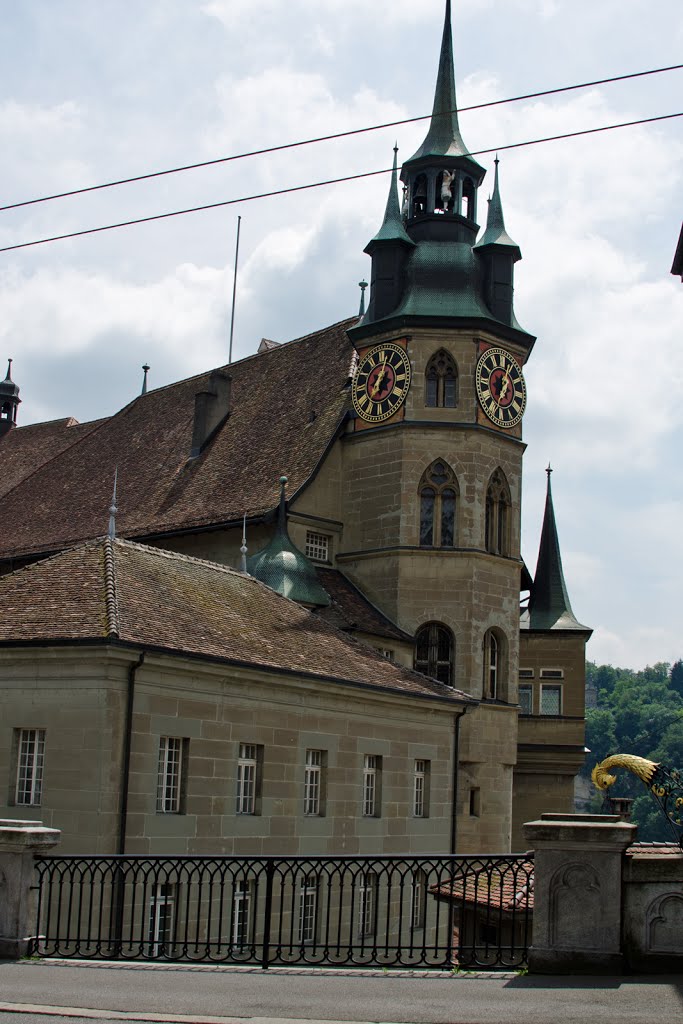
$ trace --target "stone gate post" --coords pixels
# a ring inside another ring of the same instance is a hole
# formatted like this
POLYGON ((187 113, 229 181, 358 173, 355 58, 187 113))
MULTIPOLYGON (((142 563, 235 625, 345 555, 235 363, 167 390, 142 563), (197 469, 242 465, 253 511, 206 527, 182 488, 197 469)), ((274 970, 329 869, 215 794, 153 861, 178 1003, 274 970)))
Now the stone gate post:
POLYGON ((562 814, 542 814, 541 819, 523 825, 525 839, 535 854, 533 941, 529 956, 529 971, 536 973, 621 973, 625 964, 622 952, 622 865, 625 851, 635 840, 637 827, 624 822, 618 815, 562 814))
POLYGON ((34 888, 34 854, 47 852, 60 841, 61 831, 42 827, 42 822, 0 819, 0 958, 17 958, 26 955, 35 924, 36 902, 36 892, 34 888))

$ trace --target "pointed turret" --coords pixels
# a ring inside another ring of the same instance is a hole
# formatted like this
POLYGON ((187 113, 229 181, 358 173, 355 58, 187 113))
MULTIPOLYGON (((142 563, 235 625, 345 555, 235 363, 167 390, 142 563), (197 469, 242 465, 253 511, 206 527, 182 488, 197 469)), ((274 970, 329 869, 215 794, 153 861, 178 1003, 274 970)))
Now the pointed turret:
POLYGON ((313 564, 292 542, 288 533, 286 507, 286 491, 287 477, 283 475, 280 479, 280 499, 277 530, 274 537, 268 545, 247 560, 247 570, 251 576, 265 584, 274 591, 289 599, 309 607, 329 606, 330 602, 329 596, 319 582, 313 564))
POLYGON ((381 319, 389 315, 398 305, 405 283, 405 266, 408 254, 415 244, 406 232, 401 215, 398 191, 397 149, 395 145, 392 175, 383 223, 377 233, 363 250, 372 258, 370 299, 366 316, 368 322, 381 319))
POLYGON ((570 630, 591 633, 590 629, 577 621, 571 607, 564 577, 553 503, 550 476, 552 471, 549 465, 547 471, 547 491, 544 517, 535 576, 529 604, 527 628, 536 631, 561 630, 570 630))
POLYGON ((484 266, 484 291, 487 304, 496 319, 511 326, 519 328, 515 318, 513 306, 514 284, 514 264, 522 258, 521 250, 506 231, 499 185, 499 160, 496 156, 495 165, 494 190, 490 200, 486 228, 482 237, 475 247, 475 251, 481 259, 484 266))
POLYGON ((22 400, 19 397, 20 389, 13 381, 11 377, 11 369, 12 361, 11 357, 8 361, 6 377, 0 384, 0 437, 17 425, 17 416, 18 406, 22 400))

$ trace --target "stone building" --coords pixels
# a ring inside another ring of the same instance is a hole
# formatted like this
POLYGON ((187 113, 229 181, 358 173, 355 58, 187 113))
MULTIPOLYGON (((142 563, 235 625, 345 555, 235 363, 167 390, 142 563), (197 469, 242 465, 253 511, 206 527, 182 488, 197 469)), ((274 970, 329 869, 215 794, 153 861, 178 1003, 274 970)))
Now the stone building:
MULTIPOLYGON (((520 823, 545 811, 571 811, 574 776, 583 759, 584 647, 590 632, 573 617, 564 582, 550 489, 535 581, 531 579, 521 559, 522 423, 527 394, 522 370, 536 339, 518 323, 514 310, 514 269, 522 253, 505 228, 497 160, 485 229, 479 238, 478 205, 485 170, 467 151, 458 123, 448 1, 431 125, 419 150, 402 164, 402 201, 396 157, 383 222, 365 249, 372 261, 368 311, 287 344, 262 343, 256 356, 144 394, 113 416, 84 425, 68 419, 16 428, 18 390, 8 374, 2 390, 4 431, 0 446, 0 560, 5 573, 101 535, 116 466, 119 474, 117 536, 228 566, 242 566, 247 544, 252 575, 313 610, 301 612, 317 623, 327 616, 350 635, 377 648, 397 673, 416 669, 458 702, 470 697, 459 733, 456 794, 457 851, 502 851, 523 846, 520 823), (289 478, 286 507, 279 502, 273 477, 281 471, 289 478), (520 592, 529 590, 529 607, 520 624, 520 592)), ((2 747, 23 723, 17 718, 3 726, 2 747)), ((259 639, 254 637, 252 658, 258 663, 259 639)), ((423 733, 415 718, 415 740, 423 733)))

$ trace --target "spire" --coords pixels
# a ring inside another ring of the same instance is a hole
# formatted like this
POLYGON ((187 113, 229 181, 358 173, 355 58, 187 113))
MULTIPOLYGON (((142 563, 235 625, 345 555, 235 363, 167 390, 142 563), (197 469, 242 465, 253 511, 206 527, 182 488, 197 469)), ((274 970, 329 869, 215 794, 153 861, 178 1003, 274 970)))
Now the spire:
POLYGON ((283 596, 309 607, 326 606, 330 604, 329 596, 320 584, 313 563, 294 545, 289 536, 287 527, 286 494, 287 476, 280 476, 280 496, 278 514, 278 523, 275 535, 267 546, 248 559, 248 571, 252 576, 283 596))
POLYGON ((110 513, 108 529, 108 536, 110 540, 114 540, 116 537, 116 515, 118 510, 117 503, 117 480, 118 470, 116 467, 115 471, 112 500, 109 510, 110 513))
POLYGON ((466 156, 469 152, 461 136, 458 120, 453 53, 451 21, 451 2, 447 0, 441 48, 431 123, 426 138, 411 160, 435 156, 466 156))
POLYGON ((521 251, 517 245, 506 232, 499 186, 499 159, 496 155, 495 162, 494 188, 489 204, 486 228, 481 240, 476 245, 476 249, 493 244, 510 247, 516 250, 516 259, 521 259, 521 251))
POLYGON ((146 395, 147 391, 148 373, 151 367, 147 364, 144 364, 142 367, 144 375, 142 384, 141 395, 146 395))
POLYGON ((6 377, 0 384, 0 437, 8 432, 12 427, 16 427, 18 405, 22 402, 19 397, 20 389, 13 381, 11 377, 11 368, 13 360, 9 357, 6 377))
POLYGON ((547 489, 545 510, 535 577, 529 604, 529 617, 528 628, 532 630, 572 630, 590 632, 587 627, 583 626, 576 620, 570 604, 563 572, 561 556, 554 511, 550 478, 552 471, 550 465, 546 468, 547 478, 547 489))
POLYGON ((398 148, 395 144, 394 151, 392 174, 388 197, 383 222, 380 229, 365 249, 369 253, 374 243, 382 241, 403 241, 413 248, 415 244, 408 234, 404 226, 399 199, 398 186, 398 177, 397 160, 398 148))

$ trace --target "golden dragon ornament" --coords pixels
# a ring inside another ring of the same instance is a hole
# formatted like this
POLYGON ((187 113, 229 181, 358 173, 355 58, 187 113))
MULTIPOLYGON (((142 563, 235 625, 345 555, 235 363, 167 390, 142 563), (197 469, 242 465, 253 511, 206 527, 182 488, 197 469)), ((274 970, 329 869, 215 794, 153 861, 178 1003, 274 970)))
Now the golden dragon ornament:
POLYGON ((616 781, 616 775, 610 773, 610 769, 624 768, 640 778, 650 791, 676 837, 678 845, 683 849, 683 772, 676 769, 670 769, 660 763, 633 754, 614 754, 594 766, 591 775, 592 780, 597 789, 605 791, 616 781))

